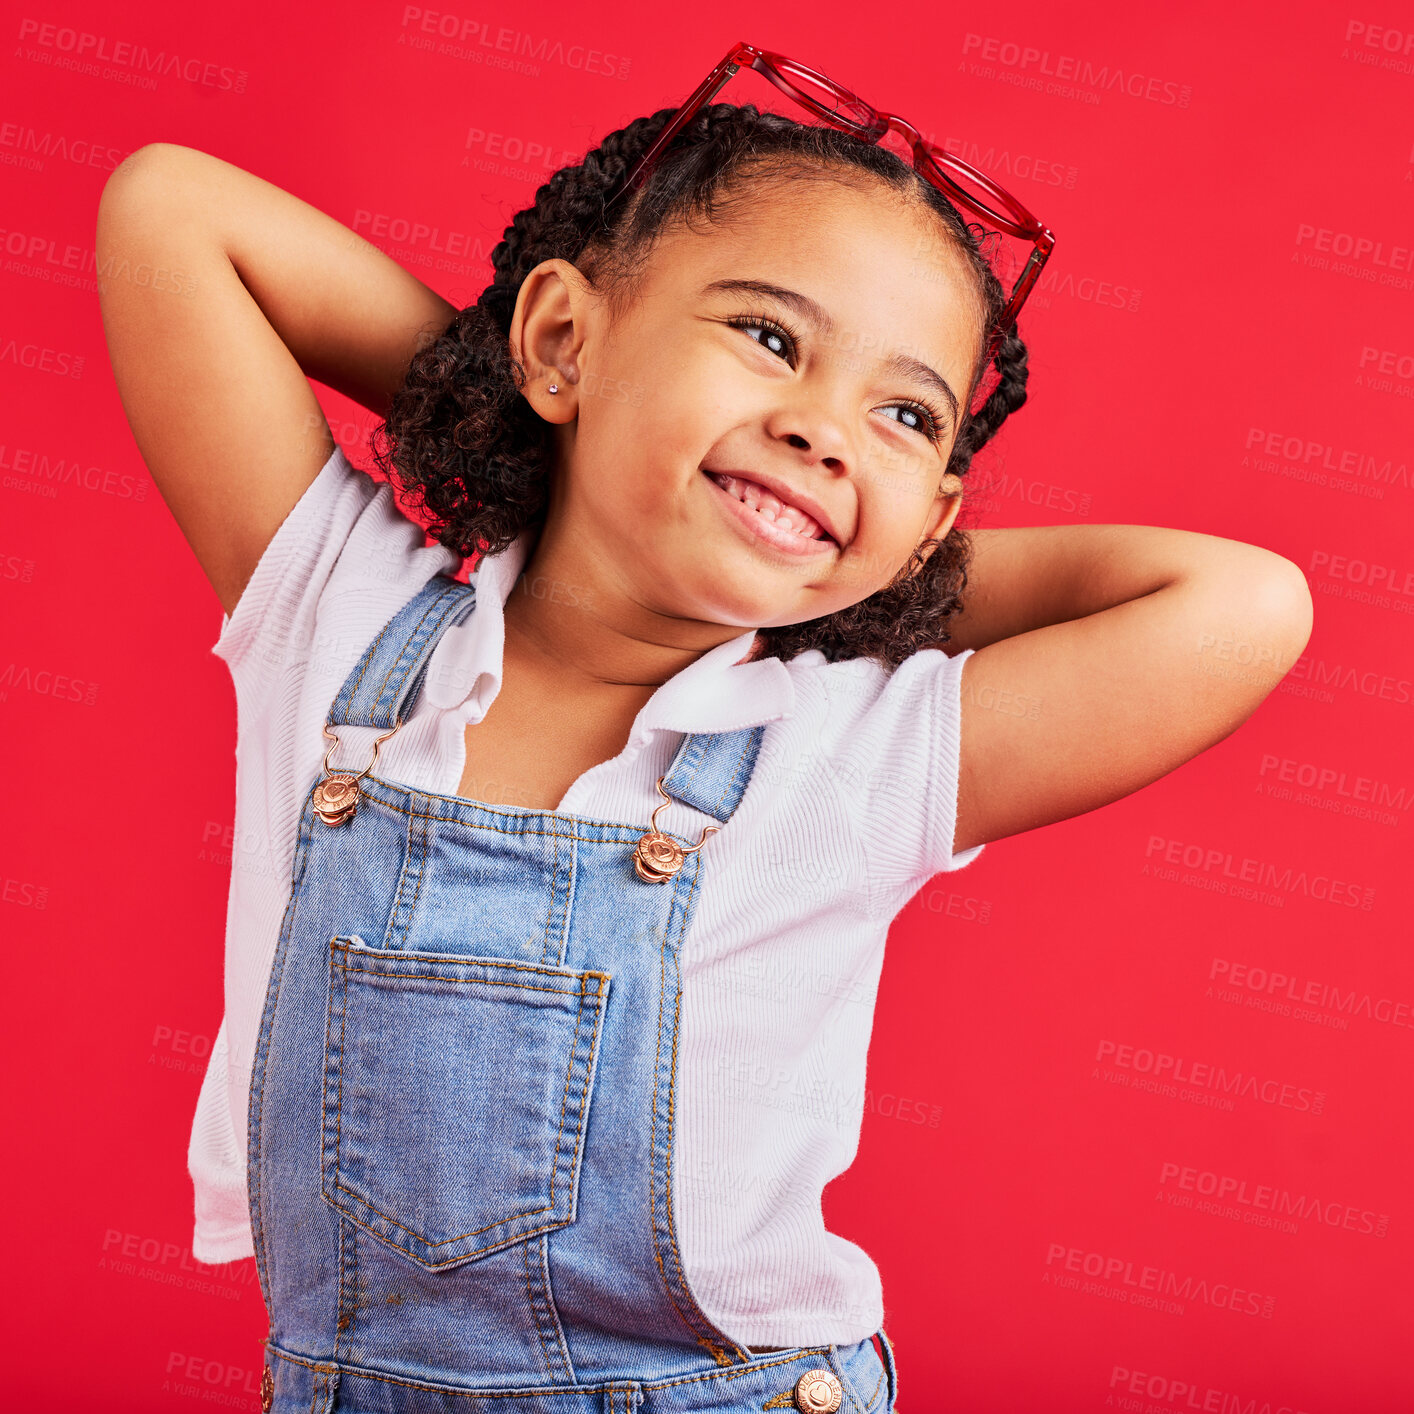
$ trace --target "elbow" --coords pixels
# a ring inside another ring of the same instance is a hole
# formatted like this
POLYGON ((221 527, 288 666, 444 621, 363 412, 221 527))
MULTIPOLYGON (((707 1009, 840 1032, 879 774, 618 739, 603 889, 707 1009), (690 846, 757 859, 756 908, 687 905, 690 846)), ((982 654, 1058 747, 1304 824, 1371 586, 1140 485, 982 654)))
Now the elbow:
POLYGON ((1305 650, 1311 636, 1314 620, 1313 597, 1304 571, 1294 562, 1273 552, 1263 552, 1263 559, 1256 569, 1248 586, 1250 612, 1265 625, 1269 634, 1284 646, 1284 661, 1292 666, 1305 650))
POLYGON ((193 149, 178 144, 159 141, 145 144, 129 153, 109 174, 105 181, 99 200, 100 209, 106 204, 110 205, 141 179, 146 181, 166 173, 192 153, 193 149))

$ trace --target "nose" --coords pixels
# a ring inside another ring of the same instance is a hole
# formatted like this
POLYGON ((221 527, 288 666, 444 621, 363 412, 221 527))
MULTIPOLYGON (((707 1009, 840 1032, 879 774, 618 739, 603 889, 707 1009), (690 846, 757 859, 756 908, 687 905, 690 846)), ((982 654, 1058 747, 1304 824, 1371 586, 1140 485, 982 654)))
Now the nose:
POLYGON ((801 459, 810 464, 819 464, 832 473, 852 472, 854 468, 854 451, 846 424, 822 393, 812 397, 800 396, 775 410, 768 418, 766 429, 771 438, 782 441, 806 454, 801 459))

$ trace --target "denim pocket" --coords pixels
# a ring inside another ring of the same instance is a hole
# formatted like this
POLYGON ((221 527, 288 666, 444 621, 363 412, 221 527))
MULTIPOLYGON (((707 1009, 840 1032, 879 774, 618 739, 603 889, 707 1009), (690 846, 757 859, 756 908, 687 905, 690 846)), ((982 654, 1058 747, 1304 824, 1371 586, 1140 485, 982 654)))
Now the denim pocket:
POLYGON ((430 1270, 457 1265, 576 1219, 579 1171, 609 974, 499 959, 374 949, 353 935, 331 938, 323 1095, 322 1191, 330 1205, 430 1270))

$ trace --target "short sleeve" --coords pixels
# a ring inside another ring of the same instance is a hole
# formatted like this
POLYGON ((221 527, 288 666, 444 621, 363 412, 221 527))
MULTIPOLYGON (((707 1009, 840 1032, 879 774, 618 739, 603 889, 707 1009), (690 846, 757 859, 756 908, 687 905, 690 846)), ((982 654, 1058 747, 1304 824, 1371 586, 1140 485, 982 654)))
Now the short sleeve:
POLYGON ((912 893, 936 873, 963 869, 978 857, 985 845, 954 852, 961 742, 961 678, 970 649, 951 656, 938 649, 925 649, 910 656, 878 685, 877 695, 855 715, 837 744, 840 766, 835 773, 846 794, 866 856, 871 885, 887 893, 912 893))
POLYGON ((304 628, 313 621, 315 605, 346 542, 379 490, 381 484, 354 468, 337 447, 268 543, 231 616, 223 614, 220 631, 211 653, 225 661, 238 687, 256 691, 264 679, 274 680, 304 628))
POLYGON ((978 845, 954 853, 960 768, 962 680, 965 661, 975 650, 967 649, 951 656, 938 652, 942 662, 933 669, 933 691, 924 696, 931 709, 927 733, 932 753, 927 778, 925 817, 930 830, 924 862, 923 880, 939 872, 955 871, 972 863, 986 846, 978 845))

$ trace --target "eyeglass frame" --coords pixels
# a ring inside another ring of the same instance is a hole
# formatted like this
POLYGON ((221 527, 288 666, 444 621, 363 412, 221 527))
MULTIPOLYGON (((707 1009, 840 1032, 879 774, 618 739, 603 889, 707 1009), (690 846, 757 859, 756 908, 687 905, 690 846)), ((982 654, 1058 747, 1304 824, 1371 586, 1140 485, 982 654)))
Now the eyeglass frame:
POLYGON ((1003 337, 1013 327, 1055 244, 1055 234, 1008 192, 975 167, 925 142, 916 128, 898 115, 878 110, 840 84, 799 62, 741 41, 733 47, 675 113, 649 149, 634 166, 619 191, 606 204, 606 210, 641 184, 673 139, 743 66, 755 70, 804 108, 836 127, 875 145, 890 131, 898 132, 913 149, 915 170, 951 201, 960 201, 992 225, 1015 237, 1033 242, 1033 249, 989 335, 981 366, 990 364, 1003 337), (871 117, 868 123, 859 124, 801 92, 791 83, 786 71, 795 71, 871 117), (964 174, 998 201, 1009 214, 1003 215, 985 206, 947 175, 944 164, 964 174))

